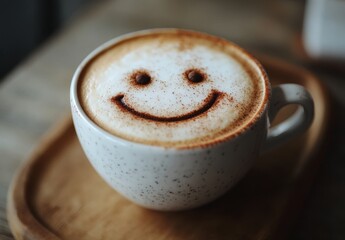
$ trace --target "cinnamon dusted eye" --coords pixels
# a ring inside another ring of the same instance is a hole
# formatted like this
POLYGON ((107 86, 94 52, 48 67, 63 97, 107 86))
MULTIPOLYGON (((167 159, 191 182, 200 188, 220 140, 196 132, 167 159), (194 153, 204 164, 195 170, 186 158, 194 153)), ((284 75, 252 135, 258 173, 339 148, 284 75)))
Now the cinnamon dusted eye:
POLYGON ((150 83, 151 81, 151 77, 147 72, 143 71, 138 71, 132 74, 132 78, 135 83, 139 85, 146 85, 150 83))
POLYGON ((206 79, 206 75, 204 73, 197 69, 189 69, 191 70, 187 70, 184 74, 185 76, 190 82, 195 83, 199 83, 205 80, 206 79))

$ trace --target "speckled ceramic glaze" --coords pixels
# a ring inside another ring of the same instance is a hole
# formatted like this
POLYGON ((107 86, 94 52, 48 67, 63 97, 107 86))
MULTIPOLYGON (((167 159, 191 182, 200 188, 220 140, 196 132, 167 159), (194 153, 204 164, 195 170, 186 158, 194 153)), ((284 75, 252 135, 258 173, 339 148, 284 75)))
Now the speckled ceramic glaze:
MULTIPOLYGON (((308 93, 301 87, 293 84, 280 86, 272 90, 272 102, 268 109, 269 95, 261 110, 254 120, 238 134, 226 140, 200 147, 186 148, 173 148, 148 145, 128 141, 113 135, 105 131, 90 120, 81 107, 78 98, 78 78, 82 70, 92 57, 104 49, 120 40, 143 34, 148 34, 153 31, 169 31, 168 30, 152 30, 126 35, 115 39, 99 47, 86 58, 78 68, 73 78, 71 88, 71 106, 73 119, 77 134, 85 154, 93 166, 109 185, 125 197, 135 203, 144 207, 158 210, 173 211, 194 208, 208 203, 224 194, 242 178, 263 149, 285 140, 291 136, 308 128, 313 118, 313 103, 308 93), (269 129, 269 118, 272 119, 281 107, 290 103, 296 103, 302 105, 301 110, 296 112, 292 117, 273 129, 269 129)), ((267 84, 267 92, 270 93, 270 88, 267 84)))

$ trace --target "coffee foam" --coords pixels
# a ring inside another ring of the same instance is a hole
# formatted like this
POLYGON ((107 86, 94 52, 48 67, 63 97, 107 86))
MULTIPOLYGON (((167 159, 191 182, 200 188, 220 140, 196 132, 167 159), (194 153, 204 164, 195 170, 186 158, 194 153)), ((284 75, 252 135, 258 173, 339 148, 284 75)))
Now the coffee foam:
POLYGON ((99 54, 88 63, 80 76, 79 89, 79 96, 81 104, 88 117, 102 128, 116 136, 139 143, 169 147, 187 147, 204 145, 234 134, 242 129, 253 117, 263 101, 265 85, 262 74, 256 65, 237 47, 226 41, 203 34, 180 31, 170 31, 159 33, 154 33, 127 39, 117 43, 99 54), (148 74, 151 78, 149 83, 145 85, 137 84, 135 78, 139 72, 148 74), (188 80, 188 73, 192 70, 199 72, 203 77, 203 81, 195 83, 188 80))

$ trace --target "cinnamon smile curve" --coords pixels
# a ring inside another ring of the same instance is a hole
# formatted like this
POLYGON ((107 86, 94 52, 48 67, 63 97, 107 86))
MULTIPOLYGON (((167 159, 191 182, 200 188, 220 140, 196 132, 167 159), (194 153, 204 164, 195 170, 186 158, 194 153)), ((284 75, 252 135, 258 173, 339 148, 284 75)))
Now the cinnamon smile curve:
POLYGON ((111 98, 111 101, 119 107, 120 109, 125 110, 130 113, 138 117, 148 120, 160 122, 177 122, 187 120, 198 116, 206 112, 215 104, 217 100, 222 94, 222 93, 216 90, 212 90, 212 91, 203 102, 205 103, 199 108, 188 113, 177 116, 168 117, 160 116, 156 116, 146 112, 142 112, 138 111, 125 103, 124 98, 124 94, 119 94, 111 98))

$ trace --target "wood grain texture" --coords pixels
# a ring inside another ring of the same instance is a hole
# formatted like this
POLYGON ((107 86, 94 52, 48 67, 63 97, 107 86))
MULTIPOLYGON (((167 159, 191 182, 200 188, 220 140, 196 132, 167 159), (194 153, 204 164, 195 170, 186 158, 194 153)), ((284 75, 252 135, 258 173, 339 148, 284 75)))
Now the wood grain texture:
MULTIPOLYGON (((327 129, 328 121, 328 97, 319 81, 306 71, 274 59, 261 58, 274 85, 291 81, 304 85, 311 93, 315 100, 316 112, 314 123, 308 132, 260 158, 253 168, 241 182, 227 194, 218 200, 204 207, 184 212, 168 213, 146 210, 131 203, 111 189, 96 173, 86 159, 77 140, 70 118, 57 127, 43 142, 30 159, 23 165, 11 187, 8 204, 8 216, 11 228, 17 239, 164 239, 168 240, 179 239, 269 239, 278 236, 282 237, 293 217, 298 210, 320 160, 320 152, 327 129)), ((294 107, 283 111, 279 116, 278 122, 293 112, 294 107)))

